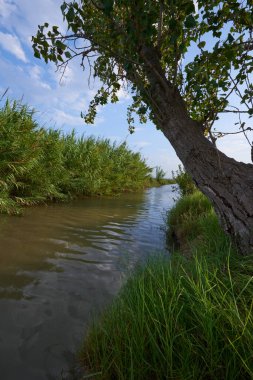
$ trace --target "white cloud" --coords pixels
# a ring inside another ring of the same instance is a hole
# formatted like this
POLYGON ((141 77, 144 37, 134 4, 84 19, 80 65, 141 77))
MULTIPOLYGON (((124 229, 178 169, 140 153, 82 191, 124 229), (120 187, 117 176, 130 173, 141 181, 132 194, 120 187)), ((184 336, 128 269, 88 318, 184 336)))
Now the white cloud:
POLYGON ((57 109, 53 110, 53 115, 54 121, 56 121, 59 127, 60 126, 66 125, 68 126, 72 126, 72 127, 80 125, 80 116, 75 116, 64 111, 62 110, 57 109))
MULTIPOLYGON (((80 114, 73 114, 72 110, 66 111, 62 110, 64 109, 54 108, 56 109, 51 109, 49 113, 48 111, 47 117, 51 117, 51 120, 49 120, 50 125, 52 121, 55 123, 55 127, 63 130, 68 132, 74 128, 76 130, 77 134, 83 134, 85 131, 85 124, 83 120, 81 119, 80 114)), ((95 124, 91 127, 93 128, 100 124, 104 122, 104 118, 102 116, 98 116, 95 121, 95 124)), ((48 124, 48 121, 46 121, 46 124, 48 124)))
POLYGON ((49 22, 50 26, 55 25, 59 25, 61 31, 65 31, 63 24, 63 20, 60 9, 60 5, 62 4, 62 0, 21 0, 0 0, 0 29, 2 26, 2 30, 7 31, 13 35, 18 35, 20 40, 24 44, 29 48, 30 52, 32 52, 31 43, 31 37, 37 33, 38 25, 42 25, 45 22, 49 22))
POLYGON ((40 86, 45 89, 50 90, 51 88, 49 84, 43 81, 41 77, 42 75, 42 70, 39 66, 35 65, 30 70, 30 76, 33 81, 39 86, 40 86))
POLYGON ((134 144, 137 146, 135 147, 140 148, 146 147, 152 144, 150 143, 152 142, 144 141, 140 141, 134 144))
POLYGON ((251 162, 251 148, 249 144, 243 135, 229 135, 225 137, 217 140, 217 142, 218 148, 228 156, 245 163, 251 162))
POLYGON ((0 0, 0 18, 5 18, 9 17, 10 14, 15 11, 16 7, 16 6, 13 2, 6 0, 0 0))
POLYGON ((31 80, 32 79, 34 79, 36 81, 42 79, 40 78, 41 74, 41 70, 40 67, 36 65, 37 66, 33 66, 30 71, 31 80))
POLYGON ((58 70, 55 70, 55 67, 53 73, 52 71, 52 76, 55 81, 61 86, 64 86, 73 82, 74 78, 74 74, 73 69, 69 66, 65 66, 67 67, 62 67, 58 70))
POLYGON ((118 99, 119 97, 119 101, 123 101, 128 100, 131 98, 128 92, 122 87, 118 90, 117 95, 118 99))
POLYGON ((0 44, 2 47, 4 49, 12 54, 16 56, 16 58, 17 58, 26 63, 27 61, 27 59, 25 53, 22 48, 21 44, 18 38, 14 35, 8 33, 4 33, 0 31, 0 44))
POLYGON ((134 132, 134 133, 141 132, 145 131, 145 127, 135 127, 134 132))

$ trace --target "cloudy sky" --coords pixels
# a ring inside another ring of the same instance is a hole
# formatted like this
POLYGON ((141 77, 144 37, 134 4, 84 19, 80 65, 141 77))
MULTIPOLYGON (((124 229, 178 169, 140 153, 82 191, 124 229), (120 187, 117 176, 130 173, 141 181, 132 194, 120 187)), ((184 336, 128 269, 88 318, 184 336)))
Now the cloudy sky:
MULTIPOLYGON (((80 117, 80 111, 86 111, 90 100, 95 92, 97 83, 88 85, 87 77, 88 73, 80 69, 79 62, 73 62, 65 74, 64 79, 60 82, 60 75, 52 64, 47 65, 34 57, 31 45, 31 36, 36 34, 38 24, 42 24, 47 21, 52 25, 62 25, 62 17, 60 11, 61 0, 0 0, 0 97, 8 87, 8 96, 12 99, 20 99, 37 110, 36 116, 41 125, 48 127, 55 127, 67 132, 75 129, 78 135, 91 135, 104 137, 119 142, 126 140, 131 149, 141 152, 151 167, 161 166, 169 176, 172 170, 176 169, 179 161, 173 149, 163 135, 150 123, 146 125, 139 125, 133 135, 129 135, 126 120, 126 109, 130 99, 127 94, 121 91, 119 104, 109 105, 100 110, 94 126, 86 125, 80 117)), ((240 161, 250 162, 250 150, 247 141, 242 137, 233 137, 229 136, 218 144, 221 150, 240 161)), ((224 117, 219 123, 218 127, 226 128, 233 123, 231 117, 224 117)))

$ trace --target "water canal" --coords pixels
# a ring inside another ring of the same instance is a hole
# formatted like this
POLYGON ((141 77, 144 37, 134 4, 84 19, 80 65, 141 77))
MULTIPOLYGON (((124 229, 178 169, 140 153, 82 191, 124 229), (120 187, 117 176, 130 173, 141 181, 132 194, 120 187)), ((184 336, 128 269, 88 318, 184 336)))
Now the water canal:
POLYGON ((125 194, 118 198, 91 198, 69 203, 38 207, 26 210, 23 217, 0 216, 0 366, 1 380, 32 380, 61 379, 69 367, 91 320, 115 295, 119 289, 126 271, 154 251, 166 251, 165 233, 163 228, 165 212, 173 205, 175 195, 172 191, 172 187, 170 185, 157 188, 153 188, 137 194, 125 194))

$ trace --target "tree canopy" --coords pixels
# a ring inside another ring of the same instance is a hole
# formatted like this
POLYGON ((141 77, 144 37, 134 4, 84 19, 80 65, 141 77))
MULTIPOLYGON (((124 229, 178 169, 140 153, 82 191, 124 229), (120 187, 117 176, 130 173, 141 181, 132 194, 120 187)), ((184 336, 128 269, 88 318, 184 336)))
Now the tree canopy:
MULTIPOLYGON (((53 26, 48 31, 49 23, 39 26, 37 35, 32 38, 35 57, 54 62, 60 68, 65 68, 72 59, 79 58, 82 67, 90 70, 90 75, 99 78, 102 84, 90 105, 88 112, 82 115, 87 123, 92 123, 96 115, 96 105, 104 105, 109 101, 118 102, 117 92, 122 85, 132 92, 133 103, 128 110, 128 120, 130 131, 134 131, 134 111, 138 114, 142 123, 149 117, 156 123, 156 118, 153 111, 156 106, 149 96, 150 86, 146 68, 145 49, 153 50, 160 62, 167 79, 180 93, 185 101, 191 117, 203 124, 206 134, 214 140, 219 134, 211 132, 211 128, 221 112, 246 113, 253 116, 253 88, 251 80, 253 69, 252 51, 253 47, 253 4, 252 0, 207 1, 177 0, 82 0, 62 3, 61 10, 67 25, 67 33, 63 33, 58 26, 53 26), (230 103, 232 92, 240 98, 240 108, 230 103)), ((239 120, 238 124, 243 133, 251 129, 239 120)))
POLYGON ((240 163, 228 157, 218 150, 215 144, 216 139, 225 133, 213 129, 214 123, 223 112, 238 114, 238 130, 229 133, 243 133, 250 145, 249 133, 253 130, 242 117, 245 113, 250 119, 253 115, 253 87, 252 83, 253 71, 253 0, 210 1, 176 0, 81 0, 62 3, 61 10, 68 29, 66 33, 55 25, 49 29, 48 23, 39 26, 37 35, 33 37, 34 56, 55 63, 63 72, 71 60, 78 58, 83 69, 88 69, 91 77, 97 78, 101 86, 85 114, 81 113, 86 123, 93 123, 96 116, 97 106, 118 101, 118 91, 123 85, 132 95, 132 103, 128 108, 127 116, 130 132, 134 131, 135 113, 139 116, 141 122, 151 119, 170 141, 176 152, 198 187, 207 195, 212 202, 225 230, 237 241, 241 251, 253 250, 253 174, 252 165, 240 163))

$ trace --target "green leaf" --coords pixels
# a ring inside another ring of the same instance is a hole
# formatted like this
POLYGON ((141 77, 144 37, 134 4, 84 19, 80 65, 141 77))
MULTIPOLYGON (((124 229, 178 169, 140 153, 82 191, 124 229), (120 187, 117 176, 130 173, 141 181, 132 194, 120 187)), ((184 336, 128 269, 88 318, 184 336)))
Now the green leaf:
POLYGON ((70 7, 66 15, 66 18, 68 22, 72 22, 74 19, 75 15, 74 8, 72 7, 70 7))
POLYGON ((39 60, 41 57, 39 51, 36 49, 34 49, 34 57, 38 58, 39 60))
POLYGON ((65 1, 61 6, 60 9, 61 7, 61 12, 64 13, 64 12, 67 7, 67 5, 65 1))
POLYGON ((235 54, 233 50, 231 49, 225 51, 225 55, 228 60, 232 60, 234 58, 234 54, 235 54))
POLYGON ((108 15, 112 12, 113 8, 114 1, 112 0, 104 0, 102 1, 105 13, 108 15))
POLYGON ((57 60, 61 62, 63 62, 62 56, 59 54, 57 56, 57 60))
POLYGON ((69 51, 65 52, 65 54, 66 58, 70 59, 72 56, 70 52, 69 51))
POLYGON ((188 28, 192 28, 196 26, 197 24, 195 19, 193 15, 190 15, 186 18, 185 23, 185 27, 188 28))
POLYGON ((234 41, 234 36, 233 38, 232 34, 229 33, 228 36, 228 42, 231 43, 234 41))
POLYGON ((66 49, 66 45, 59 40, 58 39, 55 43, 55 44, 58 49, 65 50, 66 49))
POLYGON ((199 48, 201 49, 205 47, 206 43, 205 41, 201 41, 198 45, 199 48))
POLYGON ((195 12, 195 8, 194 3, 192 0, 189 0, 185 1, 182 5, 183 9, 185 13, 186 14, 188 15, 195 12))
POLYGON ((221 37, 222 32, 213 31, 213 36, 219 38, 221 37))

